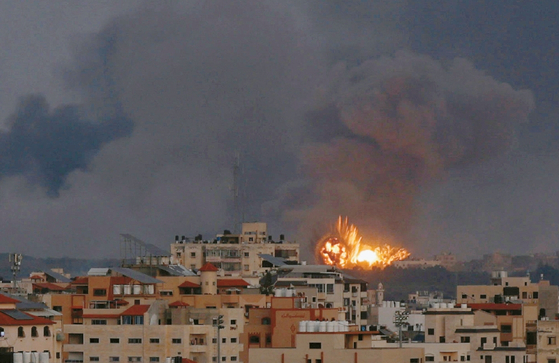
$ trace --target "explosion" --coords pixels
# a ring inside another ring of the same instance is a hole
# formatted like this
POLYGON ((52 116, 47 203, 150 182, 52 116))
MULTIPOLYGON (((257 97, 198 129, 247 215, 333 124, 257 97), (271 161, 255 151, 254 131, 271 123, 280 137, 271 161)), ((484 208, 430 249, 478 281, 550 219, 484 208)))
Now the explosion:
POLYGON ((316 248, 316 252, 317 256, 324 264, 336 266, 342 268, 350 268, 358 266, 370 268, 374 266, 383 268, 395 261, 399 261, 407 258, 410 254, 406 249, 393 247, 388 244, 374 248, 362 243, 362 239, 358 233, 357 227, 349 223, 347 217, 344 219, 340 216, 336 225, 335 231, 321 239, 316 248))

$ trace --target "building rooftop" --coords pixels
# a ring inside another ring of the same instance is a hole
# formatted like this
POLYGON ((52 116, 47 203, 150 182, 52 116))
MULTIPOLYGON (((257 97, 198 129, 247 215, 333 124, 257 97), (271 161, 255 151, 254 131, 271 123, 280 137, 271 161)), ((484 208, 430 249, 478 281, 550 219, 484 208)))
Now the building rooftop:
POLYGON ((212 264, 208 262, 202 266, 199 270, 200 271, 218 271, 218 268, 212 264))

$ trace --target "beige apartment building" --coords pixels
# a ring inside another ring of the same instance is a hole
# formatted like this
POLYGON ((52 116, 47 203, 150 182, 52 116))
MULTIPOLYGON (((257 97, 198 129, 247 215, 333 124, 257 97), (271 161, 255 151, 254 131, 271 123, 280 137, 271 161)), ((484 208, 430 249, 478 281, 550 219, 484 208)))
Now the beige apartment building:
POLYGON ((268 235, 266 223, 258 222, 254 223, 242 223, 242 234, 218 234, 214 240, 188 240, 184 238, 176 238, 175 242, 171 244, 171 261, 191 269, 199 269, 209 261, 226 275, 239 276, 256 276, 263 273, 273 267, 290 262, 297 263, 299 259, 299 244, 287 241, 280 236, 279 240, 274 240, 268 235))
POLYGON ((183 306, 169 307, 164 301, 156 301, 149 305, 136 305, 118 313, 110 314, 91 314, 80 324, 66 325, 65 330, 69 340, 64 349, 68 356, 67 360, 72 361, 129 362, 164 362, 166 358, 178 356, 202 363, 217 362, 217 328, 215 324, 219 315, 223 316, 224 328, 220 332, 222 362, 237 362, 242 348, 237 339, 243 330, 244 309, 200 309, 183 306))
POLYGON ((355 324, 366 328, 368 316, 368 306, 369 302, 367 282, 347 275, 342 273, 334 267, 323 265, 285 265, 278 268, 278 275, 276 287, 283 287, 292 286, 306 298, 305 302, 309 308, 338 308, 344 315, 346 320, 352 324, 355 324))
POLYGON ((459 361, 469 361, 481 363, 490 363, 513 362, 521 363, 529 362, 525 344, 512 344, 504 346, 500 343, 501 333, 497 324, 497 317, 487 312, 480 310, 474 312, 471 308, 463 306, 458 308, 454 307, 436 308, 427 309, 425 313, 425 343, 470 343, 470 348, 466 355, 463 351, 459 361))
POLYGON ((520 301, 525 305, 536 305, 538 310, 538 316, 544 318, 549 318, 554 319, 558 311, 558 287, 552 285, 546 280, 541 280, 537 283, 531 283, 529 276, 521 277, 508 277, 505 271, 492 272, 491 285, 462 285, 457 287, 457 303, 506 303, 512 301, 520 301))
POLYGON ((380 363, 422 363, 424 359, 424 348, 372 348, 373 336, 376 332, 347 331, 349 332, 297 332, 294 347, 286 348, 250 348, 249 353, 249 361, 261 363, 289 363, 293 362, 314 363, 338 363, 342 362, 361 363, 371 362, 380 363))
POLYGON ((557 339, 559 335, 559 321, 555 320, 543 321, 541 320, 537 322, 537 363, 555 363, 559 362, 559 347, 557 339))
POLYGON ((28 313, 18 310, 16 306, 20 301, 1 294, 0 295, 0 355, 14 353, 16 357, 23 359, 36 359, 37 363, 41 358, 45 362, 61 362, 61 342, 57 338, 57 332, 55 322, 49 319, 32 315, 28 313))

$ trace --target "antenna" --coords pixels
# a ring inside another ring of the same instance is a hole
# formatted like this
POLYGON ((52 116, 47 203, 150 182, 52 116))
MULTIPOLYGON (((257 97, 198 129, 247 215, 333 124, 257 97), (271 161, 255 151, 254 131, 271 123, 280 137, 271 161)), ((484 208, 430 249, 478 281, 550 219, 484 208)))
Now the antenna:
POLYGON ((14 293, 16 292, 17 284, 16 277, 20 270, 22 259, 22 254, 14 253, 13 254, 9 254, 9 261, 11 264, 11 269, 13 277, 13 287, 14 293))
POLYGON ((240 163, 240 153, 236 151, 235 156, 235 160, 233 166, 233 185, 231 189, 233 196, 233 216, 234 232, 235 234, 239 233, 239 226, 241 222, 239 220, 240 211, 239 194, 239 185, 240 163))

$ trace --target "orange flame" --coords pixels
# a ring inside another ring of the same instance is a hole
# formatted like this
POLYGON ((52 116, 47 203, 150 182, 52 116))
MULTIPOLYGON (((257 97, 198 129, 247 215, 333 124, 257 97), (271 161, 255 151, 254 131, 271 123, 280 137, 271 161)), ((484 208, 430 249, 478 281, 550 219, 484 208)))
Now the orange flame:
POLYGON ((402 248, 393 247, 387 244, 383 246, 373 247, 361 244, 362 239, 358 234, 357 226, 349 224, 347 216, 344 220, 340 215, 336 227, 335 232, 323 238, 317 245, 317 256, 321 259, 324 264, 336 266, 342 268, 350 268, 358 266, 370 268, 374 266, 383 268, 394 262, 406 259, 410 254, 406 249, 402 248))

